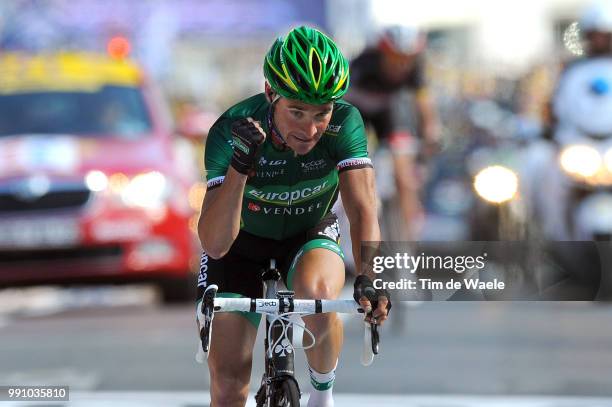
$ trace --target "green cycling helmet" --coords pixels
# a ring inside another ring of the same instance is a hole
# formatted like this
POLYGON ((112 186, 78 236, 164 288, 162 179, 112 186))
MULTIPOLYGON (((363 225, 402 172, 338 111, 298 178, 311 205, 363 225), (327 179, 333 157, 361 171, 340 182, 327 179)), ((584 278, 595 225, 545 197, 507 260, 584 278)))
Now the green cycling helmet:
POLYGON ((334 101, 342 97, 348 89, 349 83, 349 64, 336 45, 329 37, 317 30, 306 26, 301 26, 290 31, 285 38, 278 38, 267 53, 264 63, 264 76, 272 88, 280 95, 287 98, 299 100, 306 103, 318 105, 334 101))

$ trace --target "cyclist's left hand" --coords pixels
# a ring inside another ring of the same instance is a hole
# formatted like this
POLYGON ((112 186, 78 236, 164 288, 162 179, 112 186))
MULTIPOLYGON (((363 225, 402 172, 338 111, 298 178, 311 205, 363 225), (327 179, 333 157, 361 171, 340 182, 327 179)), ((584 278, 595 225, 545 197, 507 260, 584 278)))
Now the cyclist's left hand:
POLYGON ((354 298, 366 312, 365 320, 370 323, 382 325, 388 317, 388 314, 391 308, 391 303, 390 296, 387 290, 383 289, 375 289, 371 279, 364 274, 357 276, 354 286, 354 298))
POLYGON ((429 158, 434 156, 440 152, 441 150, 441 144, 439 140, 424 140, 422 147, 423 155, 429 158))

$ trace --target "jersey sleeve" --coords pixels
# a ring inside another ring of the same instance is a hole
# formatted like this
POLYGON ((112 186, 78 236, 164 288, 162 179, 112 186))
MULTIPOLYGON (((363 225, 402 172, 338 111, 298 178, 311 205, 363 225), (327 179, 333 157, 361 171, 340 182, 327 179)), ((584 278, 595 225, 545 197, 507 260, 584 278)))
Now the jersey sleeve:
POLYGON ((216 122, 210 130, 207 139, 205 149, 205 165, 206 171, 207 189, 210 190, 221 185, 231 162, 233 152, 231 134, 229 128, 229 123, 223 120, 216 122))
POLYGON ((337 168, 339 172, 354 169, 372 167, 372 163, 368 155, 367 137, 362 117, 358 110, 353 106, 349 106, 349 111, 345 119, 342 124, 341 133, 337 136, 336 145, 336 150, 337 168))

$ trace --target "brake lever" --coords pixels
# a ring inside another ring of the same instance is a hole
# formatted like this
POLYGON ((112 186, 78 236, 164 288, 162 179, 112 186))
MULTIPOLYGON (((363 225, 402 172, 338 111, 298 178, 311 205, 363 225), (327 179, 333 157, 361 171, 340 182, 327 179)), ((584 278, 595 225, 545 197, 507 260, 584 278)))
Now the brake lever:
POLYGON ((201 305, 201 313, 204 317, 204 323, 200 330, 200 335, 202 346, 202 350, 207 354, 209 350, 210 346, 210 342, 212 329, 212 321, 214 317, 214 300, 216 296, 217 289, 218 289, 216 285, 211 285, 205 291, 201 305))
POLYGON ((379 353, 379 345, 380 339, 378 331, 378 324, 374 323, 370 324, 371 334, 371 341, 372 351, 375 356, 379 353))

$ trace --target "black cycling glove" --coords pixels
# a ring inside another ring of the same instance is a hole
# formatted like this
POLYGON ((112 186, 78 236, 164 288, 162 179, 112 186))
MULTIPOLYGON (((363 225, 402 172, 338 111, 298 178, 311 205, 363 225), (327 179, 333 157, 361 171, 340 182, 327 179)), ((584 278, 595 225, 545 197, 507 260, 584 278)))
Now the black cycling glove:
POLYGON ((382 296, 386 297, 388 301, 387 306, 387 316, 391 308, 391 299, 390 295, 386 289, 375 289, 373 285, 372 280, 368 277, 364 275, 359 275, 356 279, 354 285, 354 292, 353 297, 358 304, 361 297, 366 297, 370 302, 374 311, 378 306, 378 297, 382 296))
POLYGON ((266 136, 256 125, 254 122, 245 118, 233 122, 231 129, 233 141, 233 154, 231 162, 232 167, 237 171, 242 174, 248 175, 249 171, 253 166, 259 146, 264 142, 266 136))

